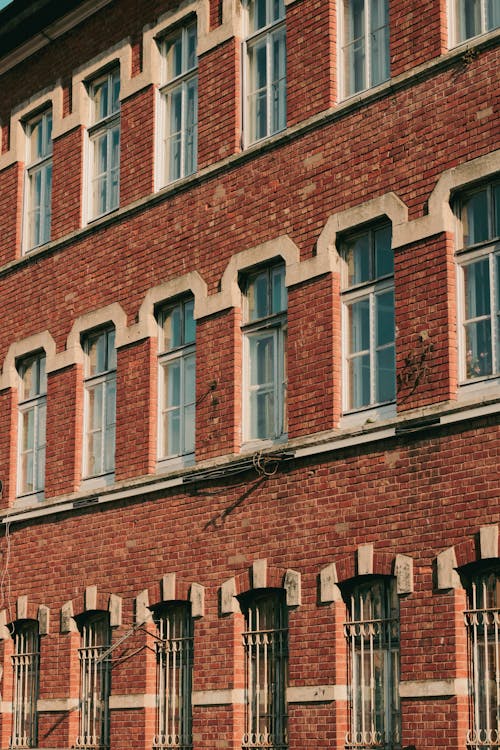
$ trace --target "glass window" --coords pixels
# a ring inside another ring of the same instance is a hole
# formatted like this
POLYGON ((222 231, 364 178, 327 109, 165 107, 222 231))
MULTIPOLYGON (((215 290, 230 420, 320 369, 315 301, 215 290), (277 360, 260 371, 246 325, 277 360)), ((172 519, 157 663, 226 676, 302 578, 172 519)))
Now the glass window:
POLYGON ((168 306, 160 310, 158 317, 160 332, 159 348, 160 390, 159 460, 194 453, 195 443, 196 371, 194 304, 194 298, 189 298, 168 306))
POLYGON ((44 352, 39 352, 24 358, 18 365, 19 379, 19 399, 18 403, 19 417, 18 480, 18 495, 42 492, 44 488, 45 474, 46 401, 47 382, 46 373, 46 358, 44 352))
POLYGON ((163 58, 164 84, 161 90, 163 107, 162 146, 162 161, 163 165, 162 184, 166 184, 195 172, 197 165, 197 131, 198 117, 197 28, 194 20, 167 37, 161 45, 163 58))
POLYGON ((362 748, 392 748, 400 746, 399 655, 399 606, 393 579, 378 579, 357 584, 346 597, 348 608, 348 620, 345 625, 345 633, 348 641, 349 659, 350 729, 347 736, 347 746, 362 748))
POLYGON ((264 590, 243 599, 242 606, 245 616, 246 630, 243 635, 245 654, 245 687, 246 697, 245 730, 242 745, 243 750, 250 750, 256 748, 268 748, 272 750, 287 750, 287 726, 286 699, 288 652, 288 633, 287 610, 283 590, 264 590))
POLYGON ((193 662, 193 633, 190 603, 164 603, 154 609, 154 617, 158 630, 158 639, 156 643, 157 671, 157 691, 158 701, 156 734, 153 741, 153 750, 169 750, 175 748, 182 750, 189 750, 192 746, 192 684, 193 662))
POLYGON ((389 402, 395 399, 396 380, 395 375, 395 328, 394 305, 393 256, 391 245, 391 224, 382 224, 347 237, 342 244, 342 253, 345 263, 343 301, 344 323, 344 354, 345 410, 354 410, 373 405, 389 402))
POLYGON ((342 47, 343 82, 343 92, 345 97, 372 87, 387 80, 390 76, 389 59, 389 13, 388 0, 343 0, 342 47))
POLYGON ((39 676, 40 642, 38 620, 17 620, 13 625, 14 652, 12 657, 13 671, 12 731, 10 748, 28 748, 37 746, 37 731, 38 727, 37 704, 39 688, 39 676))
POLYGON ((500 26, 500 3, 496 0, 453 0, 452 4, 454 21, 454 39, 456 45, 466 40, 496 28, 500 26))
POLYGON ((247 7, 247 37, 245 41, 246 76, 245 117, 244 127, 247 146, 286 128, 286 37, 284 0, 249 0, 247 7))
POLYGON ((51 219, 52 165, 52 114, 50 110, 40 114, 28 123, 26 128, 28 144, 26 175, 26 214, 25 219, 26 233, 25 244, 27 251, 50 241, 51 219))
POLYGON ((467 738, 467 746, 477 748, 492 748, 498 746, 500 737, 500 573, 497 569, 477 572, 471 576, 467 589, 468 593, 469 607, 465 614, 465 618, 469 637, 470 673, 472 708, 470 719, 470 727, 467 738))
POLYGON ((117 208, 119 204, 120 135, 120 103, 119 99, 120 81, 119 69, 113 69, 90 84, 90 95, 92 107, 92 125, 89 130, 90 150, 90 218, 96 218, 117 208))
POLYGON ((77 618, 81 637, 79 650, 80 670, 80 710, 79 733, 76 743, 76 747, 103 750, 109 748, 109 699, 111 687, 111 660, 108 653, 111 642, 111 631, 109 623, 109 614, 105 612, 95 612, 77 618))
POLYGON ((460 333, 461 339, 461 380, 472 380, 500 374, 500 249, 498 245, 500 234, 500 182, 494 182, 462 195, 458 203, 458 209, 463 231, 463 247, 458 255, 461 298, 462 296, 460 333))
POLYGON ((116 409, 116 362, 115 333, 114 329, 106 329, 91 333, 84 339, 84 348, 86 355, 85 401, 85 427, 84 474, 87 478, 112 472, 114 468, 116 409))
POLYGON ((276 439, 287 432, 287 405, 286 400, 287 378, 286 366, 287 322, 286 316, 287 306, 287 294, 285 284, 285 265, 277 265, 262 269, 247 278, 245 289, 245 324, 244 328, 245 346, 245 397, 244 440, 276 439))

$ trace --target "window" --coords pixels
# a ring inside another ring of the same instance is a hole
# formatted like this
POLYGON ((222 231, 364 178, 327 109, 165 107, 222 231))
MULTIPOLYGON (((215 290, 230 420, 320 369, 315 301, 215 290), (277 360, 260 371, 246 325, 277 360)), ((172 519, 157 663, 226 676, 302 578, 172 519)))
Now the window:
POLYGON ((458 253, 459 271, 459 288, 462 296, 460 333, 461 339, 461 379, 470 381, 476 379, 500 374, 500 181, 483 186, 463 195, 457 205, 463 231, 463 249, 458 253))
POLYGON ((10 748, 31 748, 37 746, 37 704, 39 685, 39 674, 40 642, 38 621, 32 620, 18 620, 13 625, 14 652, 12 657, 13 671, 12 733, 10 748))
POLYGON ((244 119, 245 141, 250 144, 286 128, 286 37, 284 0, 249 0, 247 7, 247 34, 244 51, 246 62, 246 91, 244 119))
POLYGON ((85 477, 93 477, 112 472, 114 468, 115 436, 116 378, 116 364, 115 333, 114 329, 105 329, 91 333, 84 339, 84 350, 86 355, 85 402, 85 428, 84 471, 85 477))
POLYGON ((46 399, 47 380, 46 375, 46 358, 44 353, 39 352, 24 358, 18 365, 19 379, 19 400, 18 404, 19 416, 18 481, 18 495, 23 495, 42 492, 44 488, 45 472, 46 399))
POLYGON ((194 307, 194 300, 190 298, 179 301, 160 310, 158 318, 160 330, 160 353, 159 357, 160 373, 160 418, 159 441, 159 460, 194 453, 195 442, 195 323, 193 315, 194 307))
POLYGON ((381 83, 389 78, 389 15, 388 0, 343 0, 342 39, 343 95, 347 97, 381 83))
POLYGON ((243 750, 251 750, 255 748, 265 748, 269 750, 286 750, 287 742, 286 689, 287 684, 288 634, 287 611, 283 590, 260 590, 243 599, 242 606, 245 616, 246 630, 243 635, 245 654, 245 678, 246 700, 245 729, 242 745, 243 750))
POLYGON ((471 575, 468 587, 469 610, 464 614, 469 638, 471 694, 472 698, 470 727, 467 738, 467 746, 489 748, 498 747, 500 736, 500 575, 498 570, 484 570, 471 575))
POLYGON ((96 218, 117 208, 119 203, 120 129, 120 104, 119 100, 120 80, 119 69, 113 69, 90 84, 90 96, 92 108, 92 125, 89 131, 90 153, 90 218, 96 218))
POLYGON ((342 244, 342 253, 344 260, 344 289, 342 297, 343 304, 345 409, 352 410, 392 401, 395 397, 395 329, 394 306, 393 257, 391 246, 391 226, 386 223, 347 237, 342 244))
POLYGON ((162 185, 171 182, 195 172, 197 164, 197 111, 198 107, 197 42, 197 33, 196 22, 191 22, 166 38, 161 45, 163 61, 163 79, 166 83, 161 90, 163 115, 162 132, 162 185))
POLYGON ((156 643, 157 671, 157 689, 158 701, 156 734, 153 743, 153 750, 166 750, 172 748, 188 750, 192 747, 192 682, 193 660, 193 637, 191 612, 189 603, 166 603, 154 609, 154 616, 158 629, 158 639, 156 643))
POLYGON ((346 746, 362 748, 393 748, 400 745, 399 662, 399 623, 398 602, 393 579, 378 579, 357 584, 347 595, 348 619, 345 625, 345 633, 348 641, 349 659, 350 729, 346 738, 346 746))
POLYGON ((452 15, 454 19, 454 35, 455 43, 458 44, 468 39, 496 28, 500 26, 500 5, 498 0, 452 0, 452 15))
POLYGON ((246 278, 245 293, 245 321, 244 331, 245 359, 245 409, 244 420, 245 428, 244 437, 246 441, 277 438, 284 434, 287 428, 286 413, 286 372, 287 294, 285 284, 285 265, 277 265, 262 269, 246 278))
POLYGON ((109 746, 109 702, 111 678, 111 660, 108 653, 111 641, 111 633, 108 613, 102 612, 95 612, 78 618, 81 640, 79 651, 80 669, 80 712, 79 735, 76 742, 76 747, 95 750, 107 750, 109 746))
POLYGON ((32 249, 50 241, 51 215, 52 159, 52 111, 46 111, 29 122, 26 130, 27 134, 28 148, 26 174, 26 204, 25 227, 26 234, 25 243, 26 249, 32 249))

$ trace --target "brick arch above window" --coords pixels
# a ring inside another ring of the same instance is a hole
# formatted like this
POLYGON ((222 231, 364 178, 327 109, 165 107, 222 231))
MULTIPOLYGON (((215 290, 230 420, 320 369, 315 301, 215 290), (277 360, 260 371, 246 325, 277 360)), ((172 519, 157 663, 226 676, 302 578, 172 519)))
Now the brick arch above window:
POLYGON ((67 601, 61 608, 61 633, 77 632, 77 627, 75 617, 81 616, 88 612, 98 611, 109 612, 109 621, 110 627, 119 627, 122 623, 122 598, 116 594, 99 591, 96 585, 89 585, 79 598, 67 601))
POLYGON ((220 588, 220 611, 222 615, 232 614, 240 611, 237 596, 258 589, 284 589, 286 596, 286 606, 291 607, 301 606, 301 573, 290 569, 286 570, 269 564, 266 558, 254 561, 249 569, 225 581, 220 588))
POLYGON ((49 633, 50 627, 50 612, 49 607, 29 599, 28 595, 21 595, 16 599, 15 611, 11 611, 4 609, 0 611, 0 640, 4 640, 12 636, 11 626, 12 622, 19 620, 27 620, 38 621, 40 635, 45 635, 49 633))
POLYGON ((475 535, 471 535, 457 545, 449 547, 441 552, 436 558, 437 586, 439 590, 462 588, 462 584, 458 570, 464 566, 491 560, 500 561, 499 534, 499 525, 493 524, 481 527, 475 535))
POLYGON ((371 544, 366 544, 358 547, 355 553, 338 561, 331 563, 321 570, 319 576, 320 602, 324 604, 343 600, 338 584, 362 576, 393 576, 396 580, 396 591, 398 595, 404 595, 412 593, 414 589, 413 572, 413 559, 407 555, 399 554, 395 555, 378 550, 371 544))
POLYGON ((140 592, 135 599, 135 624, 139 625, 152 621, 152 612, 150 607, 161 602, 191 602, 191 616, 196 619, 204 616, 205 610, 205 587, 198 583, 185 581, 177 576, 174 571, 163 575, 161 579, 151 587, 140 592))

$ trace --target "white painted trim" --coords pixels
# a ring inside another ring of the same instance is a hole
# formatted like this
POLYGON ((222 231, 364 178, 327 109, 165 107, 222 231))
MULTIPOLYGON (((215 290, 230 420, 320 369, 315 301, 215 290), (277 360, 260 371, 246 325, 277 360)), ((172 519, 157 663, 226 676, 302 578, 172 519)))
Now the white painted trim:
POLYGON ((217 689, 201 691, 193 691, 192 698, 192 705, 196 706, 237 705, 244 705, 245 701, 244 689, 232 689, 217 689))
POLYGON ((400 681, 399 692, 402 699, 418 698, 443 698, 453 696, 468 696, 468 682, 467 678, 453 678, 455 679, 408 681, 400 681))
POLYGON ((324 685, 312 686, 288 687, 286 691, 286 701, 290 703, 317 703, 324 702, 347 701, 348 691, 347 685, 342 685, 324 685))

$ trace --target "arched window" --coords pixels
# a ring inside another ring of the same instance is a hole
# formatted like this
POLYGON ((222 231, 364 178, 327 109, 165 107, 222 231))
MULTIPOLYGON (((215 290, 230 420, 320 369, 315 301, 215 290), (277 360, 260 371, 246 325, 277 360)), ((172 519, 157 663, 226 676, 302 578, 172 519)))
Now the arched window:
POLYGON ((243 641, 245 652, 245 679, 246 701, 245 730, 242 745, 243 750, 252 750, 256 748, 265 748, 271 750, 287 750, 287 726, 286 697, 288 654, 288 620, 284 589, 257 589, 240 597, 241 606, 245 617, 246 630, 243 634, 243 641))
POLYGON ((345 634, 348 641, 349 660, 350 727, 346 740, 346 746, 360 748, 394 748, 400 746, 399 655, 399 608, 394 579, 390 578, 377 578, 371 577, 346 588, 343 592, 348 608, 348 619, 345 625, 345 634))
POLYGON ((39 685, 40 638, 38 621, 24 619, 13 622, 14 653, 12 657, 13 671, 12 731, 11 748, 29 748, 37 746, 37 704, 39 685))
POLYGON ((156 733, 153 742, 153 750, 190 750, 192 746, 192 683, 193 661, 193 624, 191 614, 191 604, 187 602, 164 602, 152 608, 158 631, 158 639, 156 643, 157 673, 157 697, 158 701, 156 733))
POLYGON ((465 620, 468 634, 471 694, 472 698, 470 724, 467 741, 468 747, 481 748, 489 748, 498 747, 500 740, 500 566, 479 569, 476 565, 471 571, 465 574, 469 608, 465 613, 465 620))

